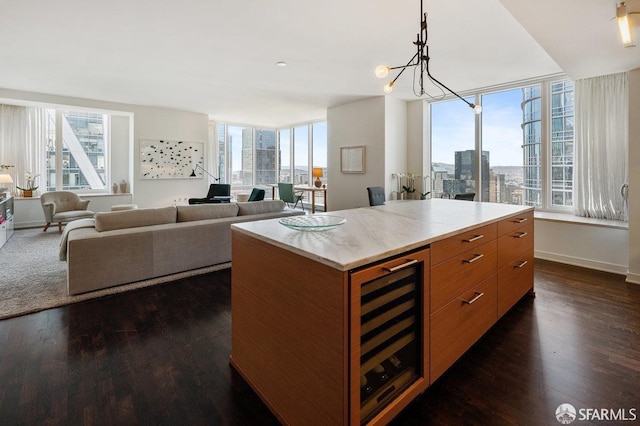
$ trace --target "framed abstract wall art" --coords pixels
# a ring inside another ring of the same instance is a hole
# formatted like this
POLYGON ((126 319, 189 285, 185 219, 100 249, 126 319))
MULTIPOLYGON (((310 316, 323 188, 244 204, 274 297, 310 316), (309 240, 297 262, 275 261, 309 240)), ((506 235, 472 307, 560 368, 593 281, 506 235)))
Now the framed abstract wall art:
POLYGON ((204 142, 196 142, 161 140, 146 140, 142 139, 139 144, 140 164, 140 179, 161 179, 202 178, 202 174, 194 174, 197 165, 204 166, 204 142))
POLYGON ((351 147, 340 147, 340 169, 342 173, 365 173, 365 146, 355 146, 351 147))

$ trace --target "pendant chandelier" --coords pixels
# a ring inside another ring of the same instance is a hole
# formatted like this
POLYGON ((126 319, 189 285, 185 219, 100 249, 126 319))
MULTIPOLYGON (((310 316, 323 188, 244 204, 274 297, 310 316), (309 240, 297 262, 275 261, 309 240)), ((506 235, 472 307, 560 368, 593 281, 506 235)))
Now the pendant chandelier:
POLYGON ((391 67, 384 65, 376 66, 375 73, 378 78, 385 78, 391 70, 401 69, 394 79, 385 86, 383 90, 387 94, 391 92, 396 81, 404 72, 408 68, 414 67, 414 94, 419 97, 426 95, 433 97, 424 90, 425 80, 425 76, 437 87, 444 91, 445 90, 454 95, 464 102, 478 114, 482 113, 482 107, 469 102, 431 75, 429 69, 429 48, 427 44, 428 35, 427 30, 427 14, 423 12, 423 7, 422 0, 420 0, 421 31, 417 35, 417 39, 413 43, 416 47, 417 51, 406 65, 391 67), (418 71, 419 66, 419 75, 418 71))

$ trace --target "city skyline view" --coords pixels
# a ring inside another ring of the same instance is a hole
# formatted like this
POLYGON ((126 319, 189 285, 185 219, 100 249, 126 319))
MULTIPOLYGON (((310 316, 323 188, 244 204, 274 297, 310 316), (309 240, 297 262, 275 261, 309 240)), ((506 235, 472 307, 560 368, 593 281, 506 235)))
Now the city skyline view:
POLYGON ((478 117, 464 112, 464 105, 458 99, 431 104, 431 156, 433 196, 452 197, 459 193, 476 192, 476 200, 537 206, 542 203, 542 180, 551 177, 550 203, 555 206, 572 206, 574 117, 573 113, 573 82, 569 80, 551 82, 547 85, 538 84, 492 93, 482 94, 480 102, 484 110, 478 117), (550 156, 550 177, 542 177, 543 155, 550 156), (546 133, 542 133, 543 112, 551 116, 546 133), (547 103, 543 104, 543 91, 549 94, 547 103), (478 157, 476 149, 481 149, 482 155, 478 157))

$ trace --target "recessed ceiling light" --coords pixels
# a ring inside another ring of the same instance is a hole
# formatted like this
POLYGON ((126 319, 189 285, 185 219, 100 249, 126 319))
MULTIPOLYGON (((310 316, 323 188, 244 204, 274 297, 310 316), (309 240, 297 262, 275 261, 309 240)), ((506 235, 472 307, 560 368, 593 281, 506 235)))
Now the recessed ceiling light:
POLYGON ((288 64, 287 63, 283 61, 278 61, 280 62, 276 62, 276 65, 280 67, 286 67, 288 64))

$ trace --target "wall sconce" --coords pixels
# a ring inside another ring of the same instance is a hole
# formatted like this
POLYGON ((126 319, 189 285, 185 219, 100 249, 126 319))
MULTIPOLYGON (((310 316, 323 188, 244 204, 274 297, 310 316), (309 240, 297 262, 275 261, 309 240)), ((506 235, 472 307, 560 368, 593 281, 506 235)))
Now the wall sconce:
POLYGON ((199 168, 205 173, 215 180, 215 182, 217 182, 221 179, 218 177, 213 176, 210 172, 209 172, 201 166, 198 164, 197 163, 194 169, 192 169, 192 173, 188 176, 191 177, 197 177, 196 172, 198 169, 199 168))
POLYGON ((621 2, 616 8, 616 17, 621 38, 625 48, 628 47, 635 47, 632 36, 633 23, 630 15, 636 15, 640 13, 640 12, 629 12, 627 8, 627 2, 621 2))
POLYGON ((323 169, 321 168, 316 168, 314 167, 311 175, 317 179, 314 182, 314 186, 318 188, 320 188, 322 185, 320 178, 323 177, 323 169))

